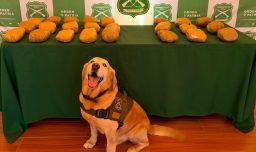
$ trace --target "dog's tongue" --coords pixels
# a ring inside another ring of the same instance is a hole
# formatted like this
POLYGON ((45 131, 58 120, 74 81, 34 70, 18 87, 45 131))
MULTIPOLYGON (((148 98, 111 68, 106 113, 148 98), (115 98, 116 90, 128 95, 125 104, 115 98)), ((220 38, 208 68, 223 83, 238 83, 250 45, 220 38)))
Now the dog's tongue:
POLYGON ((98 84, 99 79, 100 78, 96 77, 89 76, 89 78, 88 83, 89 87, 93 88, 97 86, 98 84))

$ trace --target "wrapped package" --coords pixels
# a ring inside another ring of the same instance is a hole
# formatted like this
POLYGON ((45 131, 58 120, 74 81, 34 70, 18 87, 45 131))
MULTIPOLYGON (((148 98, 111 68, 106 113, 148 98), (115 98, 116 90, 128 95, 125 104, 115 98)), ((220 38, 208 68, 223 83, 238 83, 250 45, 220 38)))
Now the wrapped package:
POLYGON ((28 21, 36 25, 37 28, 39 24, 44 21, 44 18, 29 18, 28 21))
POLYGON ((238 38, 238 34, 234 28, 228 27, 227 28, 223 28, 219 30, 218 29, 217 36, 220 40, 222 40, 228 42, 232 42, 237 40, 238 38))
POLYGON ((78 23, 74 21, 73 22, 69 22, 65 23, 62 25, 62 29, 70 29, 74 31, 76 34, 78 31, 78 27, 79 29, 78 24, 78 23))
POLYGON ((179 30, 180 29, 182 33, 186 34, 187 30, 191 28, 196 29, 198 28, 193 24, 182 24, 179 26, 179 30))
POLYGON ((121 29, 119 24, 115 23, 111 23, 109 24, 104 28, 109 28, 113 30, 118 32, 119 34, 121 29))
POLYGON ((115 23, 115 22, 114 18, 110 17, 102 17, 100 20, 101 26, 105 27, 106 25, 111 23, 115 23))
POLYGON ((30 31, 29 38, 29 42, 43 42, 47 40, 48 40, 49 36, 50 38, 51 32, 49 30, 41 29, 37 29, 35 30, 31 32, 30 31))
POLYGON ((93 28, 86 28, 88 29, 84 29, 81 33, 79 38, 81 42, 86 43, 91 43, 96 41, 97 39, 97 31, 93 28))
POLYGON ((17 42, 22 39, 25 33, 25 29, 21 27, 17 27, 19 28, 15 28, 7 31, 7 33, 3 35, 3 39, 7 41, 8 42, 17 42))
POLYGON ((168 21, 168 20, 161 18, 154 18, 154 25, 157 25, 158 23, 168 21))
POLYGON ((212 19, 209 17, 201 17, 196 20, 196 25, 202 27, 206 27, 211 21, 212 23, 212 19))
POLYGON ((188 18, 182 17, 184 18, 177 18, 175 24, 175 25, 179 27, 181 24, 191 24, 191 22, 188 18))
POLYGON ((87 28, 94 28, 98 33, 100 31, 100 27, 97 23, 93 22, 88 22, 84 24, 84 28, 86 29, 87 28))
POLYGON ((207 31, 211 33, 215 33, 219 30, 223 28, 224 28, 224 24, 222 22, 218 21, 213 21, 207 25, 207 31))
POLYGON ((102 33, 101 37, 102 35, 102 40, 104 40, 106 42, 116 42, 119 38, 119 32, 111 28, 107 28, 103 29, 102 33))
POLYGON ((39 24, 39 29, 43 29, 48 30, 52 33, 54 33, 56 30, 56 24, 53 22, 49 22, 51 21, 47 22, 43 22, 39 24))
POLYGON ((48 17, 45 21, 46 22, 53 22, 57 25, 59 25, 61 22, 61 17, 57 16, 50 16, 52 17, 48 17))
POLYGON ((23 21, 19 23, 19 27, 20 27, 24 28, 26 33, 30 33, 31 31, 35 30, 37 26, 34 24, 28 21, 23 21))
POLYGON ((154 31, 155 29, 155 33, 156 33, 161 30, 170 30, 171 28, 171 22, 167 21, 163 22, 161 22, 156 25, 154 31))
POLYGON ((56 39, 61 42, 69 42, 73 39, 74 35, 74 31, 70 29, 66 29, 68 30, 63 30, 59 31, 57 35, 56 34, 56 39))
POLYGON ((73 17, 65 17, 64 19, 64 23, 73 22, 77 22, 78 24, 79 21, 77 17, 71 16, 73 17))
POLYGON ((207 38, 207 36, 203 30, 199 29, 188 29, 186 33, 187 39, 193 42, 206 42, 207 38))
POLYGON ((160 40, 164 42, 170 42, 168 43, 174 42, 178 40, 178 38, 177 34, 171 31, 167 30, 161 30, 157 32, 157 35, 160 40))
POLYGON ((95 22, 96 23, 97 22, 95 17, 86 15, 83 19, 83 23, 86 24, 88 22, 95 22))

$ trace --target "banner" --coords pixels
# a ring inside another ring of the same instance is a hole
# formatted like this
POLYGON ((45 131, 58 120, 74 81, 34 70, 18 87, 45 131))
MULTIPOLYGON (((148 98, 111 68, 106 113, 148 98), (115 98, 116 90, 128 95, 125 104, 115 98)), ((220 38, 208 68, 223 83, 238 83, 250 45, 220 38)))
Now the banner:
POLYGON ((37 1, 31 0, 20 0, 21 16, 23 21, 24 20, 28 20, 30 18, 48 18, 48 17, 53 15, 53 7, 52 0, 35 0, 37 1))
POLYGON ((21 13, 20 9, 19 0, 12 0, 11 4, 10 1, 11 0, 1 0, 0 9, 0 30, 3 31, 9 27, 14 27, 18 26, 18 24, 21 20, 21 13))
POLYGON ((90 16, 94 16, 97 20, 98 21, 100 21, 100 18, 105 17, 113 17, 114 12, 115 2, 114 0, 85 0, 85 14, 90 16))
POLYGON ((53 9, 54 15, 55 15, 59 16, 63 18, 65 17, 74 16, 78 18, 80 20, 82 20, 84 16, 85 9, 84 4, 84 0, 75 0, 75 2, 71 2, 70 0, 53 0, 53 9))
POLYGON ((208 4, 208 0, 192 0, 194 1, 188 0, 179 0, 178 13, 178 17, 186 17, 193 21, 200 17, 207 16, 207 10, 208 4))
POLYGON ((174 22, 175 21, 177 17, 178 5, 178 0, 157 0, 155 3, 153 8, 154 12, 154 18, 163 18, 174 22))
POLYGON ((237 17, 236 27, 256 27, 256 1, 246 0, 240 0, 240 2, 239 6, 240 6, 238 10, 237 17))
POLYGON ((239 6, 239 0, 209 0, 208 11, 208 16, 215 20, 218 20, 223 22, 233 27, 235 26, 236 22, 238 6, 239 6))
POLYGON ((69 16, 76 16, 81 21, 85 15, 95 16, 98 21, 103 17, 109 16, 115 18, 116 22, 122 25, 153 25, 153 19, 158 17, 167 19, 173 22, 180 17, 186 17, 193 21, 194 21, 199 17, 207 16, 212 18, 215 20, 219 20, 235 28, 256 40, 256 0, 76 0, 72 1, 68 0, 1 0, 0 11, 0 35, 11 28, 17 27, 19 22, 32 17, 39 17, 46 18, 53 15, 59 16, 63 18, 69 16))
POLYGON ((250 37, 256 40, 256 1, 246 0, 240 0, 239 7, 237 15, 237 19, 236 24, 237 29, 245 34, 250 37))
POLYGON ((115 9, 115 14, 114 16, 116 21, 122 25, 152 25, 153 21, 153 9, 151 9, 152 5, 153 5, 153 1, 147 0, 117 0, 117 3, 115 9))

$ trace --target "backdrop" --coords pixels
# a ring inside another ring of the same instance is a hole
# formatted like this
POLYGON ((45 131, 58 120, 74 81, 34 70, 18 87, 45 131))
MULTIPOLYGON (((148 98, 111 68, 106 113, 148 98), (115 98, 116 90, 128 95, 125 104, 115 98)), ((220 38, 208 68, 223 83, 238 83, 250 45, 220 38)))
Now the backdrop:
POLYGON ((71 16, 76 16, 81 20, 86 15, 90 15, 94 16, 98 19, 105 16, 113 16, 120 25, 151 25, 154 17, 162 17, 174 21, 179 17, 187 17, 193 20, 202 16, 208 16, 216 20, 220 20, 233 27, 235 27, 242 32, 256 40, 256 0, 73 0, 72 2, 69 0, 0 0, 0 30, 3 34, 7 29, 18 26, 18 23, 23 20, 33 17, 40 17, 47 18, 48 16, 57 15, 62 17, 71 16))

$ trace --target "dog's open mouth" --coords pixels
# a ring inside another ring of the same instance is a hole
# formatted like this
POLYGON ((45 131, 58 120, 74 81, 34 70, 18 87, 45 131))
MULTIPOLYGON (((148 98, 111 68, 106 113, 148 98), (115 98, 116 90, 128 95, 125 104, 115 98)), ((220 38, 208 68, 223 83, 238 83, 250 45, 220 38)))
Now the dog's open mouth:
POLYGON ((98 77, 97 74, 93 73, 91 74, 89 74, 88 77, 88 86, 91 88, 96 88, 100 83, 103 79, 103 77, 98 77))

